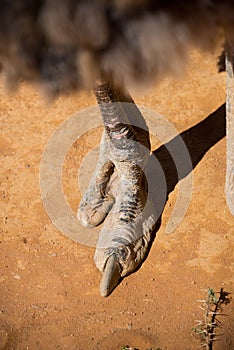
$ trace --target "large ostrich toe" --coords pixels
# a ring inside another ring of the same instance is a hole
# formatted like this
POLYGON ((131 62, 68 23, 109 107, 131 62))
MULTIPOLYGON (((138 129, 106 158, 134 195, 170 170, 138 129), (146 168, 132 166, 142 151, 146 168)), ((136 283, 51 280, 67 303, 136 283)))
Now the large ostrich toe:
POLYGON ((132 173, 132 181, 124 182, 121 173, 120 180, 118 184, 118 190, 119 194, 116 195, 116 201, 106 219, 100 234, 94 258, 96 265, 103 274, 100 289, 101 296, 108 296, 115 289, 122 277, 130 274, 141 264, 148 252, 149 245, 152 240, 155 227, 156 221, 151 204, 147 197, 147 188, 146 181, 143 181, 144 175, 142 171, 136 172, 136 168, 129 168, 129 172, 132 173), (142 174, 141 178, 138 174, 142 174))
POLYGON ((132 229, 132 225, 128 227, 126 226, 121 229, 103 229, 100 234, 99 241, 96 250, 94 259, 97 267, 103 274, 100 286, 100 294, 105 297, 111 294, 112 292, 117 286, 122 278, 128 275, 136 270, 146 257, 156 224, 154 216, 148 213, 148 219, 143 219, 142 215, 138 220, 136 227, 137 231, 135 233, 132 229), (138 234, 140 236, 136 238, 138 234))

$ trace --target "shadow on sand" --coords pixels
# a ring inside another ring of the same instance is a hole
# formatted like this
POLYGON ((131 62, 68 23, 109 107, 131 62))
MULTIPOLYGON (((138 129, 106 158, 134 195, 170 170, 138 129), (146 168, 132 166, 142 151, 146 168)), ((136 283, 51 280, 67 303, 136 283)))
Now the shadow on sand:
POLYGON ((225 137, 226 132, 225 103, 214 112, 198 124, 186 130, 168 142, 152 152, 152 154, 146 167, 146 176, 153 176, 153 185, 151 185, 149 193, 155 216, 158 219, 152 237, 151 243, 149 246, 148 252, 141 264, 136 271, 137 271, 145 260, 146 260, 157 232, 161 225, 161 218, 168 196, 174 189, 178 182, 191 173, 196 166, 202 159, 206 152, 214 146, 220 140, 225 137), (175 163, 172 156, 172 150, 178 149, 178 143, 181 143, 181 139, 189 154, 190 162, 181 162, 180 170, 178 175, 178 167, 175 163), (162 181, 162 172, 164 178, 162 181), (165 182, 166 184, 166 191, 165 188, 165 182))

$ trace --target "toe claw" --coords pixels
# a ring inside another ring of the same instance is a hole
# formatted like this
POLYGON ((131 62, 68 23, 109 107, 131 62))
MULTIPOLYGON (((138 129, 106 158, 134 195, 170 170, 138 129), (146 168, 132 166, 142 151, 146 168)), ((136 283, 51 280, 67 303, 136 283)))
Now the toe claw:
POLYGON ((115 288, 118 284, 121 278, 121 266, 115 254, 112 254, 108 259, 105 266, 100 286, 100 290, 101 296, 106 297, 111 294, 111 293, 115 288))

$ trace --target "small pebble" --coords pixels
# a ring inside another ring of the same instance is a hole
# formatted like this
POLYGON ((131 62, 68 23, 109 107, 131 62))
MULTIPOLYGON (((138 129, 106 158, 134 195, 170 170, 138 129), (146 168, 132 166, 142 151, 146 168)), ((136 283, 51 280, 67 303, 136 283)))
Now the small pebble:
POLYGON ((14 278, 18 280, 20 280, 22 277, 18 274, 14 274, 14 278))
POLYGON ((45 311, 40 311, 39 314, 41 318, 47 317, 48 313, 45 311))

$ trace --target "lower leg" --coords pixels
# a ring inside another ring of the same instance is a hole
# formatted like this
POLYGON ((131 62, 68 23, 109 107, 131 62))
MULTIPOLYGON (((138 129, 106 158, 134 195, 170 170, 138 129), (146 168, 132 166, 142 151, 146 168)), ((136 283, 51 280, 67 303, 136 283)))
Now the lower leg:
POLYGON ((226 39, 226 63, 227 85, 226 107, 227 129, 227 158, 226 179, 226 186, 225 188, 227 201, 230 211, 234 216, 234 41, 226 39))

